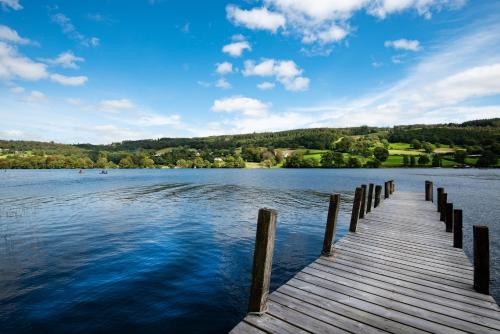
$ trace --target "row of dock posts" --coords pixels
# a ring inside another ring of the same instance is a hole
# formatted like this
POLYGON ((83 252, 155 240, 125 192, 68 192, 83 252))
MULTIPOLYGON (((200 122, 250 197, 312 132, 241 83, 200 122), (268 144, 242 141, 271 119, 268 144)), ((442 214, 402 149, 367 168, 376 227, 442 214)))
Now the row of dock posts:
MULTIPOLYGON (((277 218, 277 211, 267 208, 261 208, 258 214, 256 238, 253 261, 248 314, 261 315, 267 311, 267 301, 269 293, 277 218)), ((372 211, 372 202, 373 208, 377 208, 381 204, 382 186, 370 183, 369 185, 362 185, 355 189, 351 219, 349 229, 350 232, 356 232, 358 220, 364 218, 366 214, 372 211)), ((335 239, 337 219, 340 207, 340 194, 331 194, 329 201, 329 206, 321 256, 333 256, 334 252, 333 244, 335 239)), ((384 199, 388 199, 395 192, 395 184, 393 180, 384 182, 384 199)))
MULTIPOLYGON (((489 231, 487 226, 477 225, 473 225, 473 246, 474 288, 478 293, 489 294, 490 274, 489 231)), ((440 214, 440 221, 444 222, 446 232, 453 233, 453 247, 459 248, 463 248, 463 214, 462 210, 454 208, 453 203, 448 202, 448 196, 443 187, 437 187, 437 210, 440 214)), ((433 201, 433 182, 429 181, 425 181, 425 201, 433 201)))
MULTIPOLYGON (((259 210, 252 270, 252 279, 250 291, 249 314, 261 315, 267 311, 267 301, 269 293, 277 218, 277 213, 274 209, 263 208, 259 210)), ((473 225, 473 234, 474 290, 484 294, 489 294, 490 271, 489 266, 489 238, 488 227, 473 225)), ((372 198, 373 200, 373 208, 377 208, 381 204, 382 186, 371 184, 363 185, 355 189, 349 232, 356 232, 358 221, 372 211, 372 198)), ((462 215, 462 210, 453 208, 453 203, 448 203, 448 197, 441 186, 437 191, 437 210, 440 214, 440 220, 444 222, 446 232, 453 232, 453 247, 463 248, 462 215)), ((321 256, 334 256, 334 249, 333 245, 336 233, 336 226, 340 205, 340 194, 331 194, 329 202, 329 207, 321 256)), ((384 199, 388 199, 395 191, 395 184, 394 179, 384 182, 384 199)), ((425 180, 425 200, 434 202, 433 182, 425 180)))

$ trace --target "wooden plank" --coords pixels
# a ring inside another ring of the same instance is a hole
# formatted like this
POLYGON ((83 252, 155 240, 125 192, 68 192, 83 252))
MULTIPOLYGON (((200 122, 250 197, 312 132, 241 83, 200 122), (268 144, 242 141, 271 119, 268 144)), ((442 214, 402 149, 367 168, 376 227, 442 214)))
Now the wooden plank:
POLYGON ((496 304, 486 300, 478 299, 459 293, 460 291, 451 291, 440 289, 425 281, 426 285, 416 283, 409 279, 408 280, 395 278, 383 271, 379 273, 375 270, 358 269, 352 266, 346 265, 339 260, 335 261, 325 261, 320 258, 313 263, 308 267, 338 274, 356 280, 378 286, 400 290, 404 293, 421 296, 431 301, 433 300, 438 304, 443 303, 447 305, 456 305, 457 308, 468 310, 473 313, 483 314, 483 308, 487 310, 485 314, 489 314, 490 309, 496 317, 500 316, 498 313, 500 310, 496 304))

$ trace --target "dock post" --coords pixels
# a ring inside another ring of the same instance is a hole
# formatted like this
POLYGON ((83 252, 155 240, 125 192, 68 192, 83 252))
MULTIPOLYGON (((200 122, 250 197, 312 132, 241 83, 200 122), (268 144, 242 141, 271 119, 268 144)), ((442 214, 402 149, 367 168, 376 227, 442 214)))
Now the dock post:
POLYGON ((487 226, 482 226, 474 225, 473 228, 473 239, 474 273, 474 288, 477 292, 485 294, 489 294, 489 288, 490 272, 489 268, 490 264, 489 257, 489 235, 487 226))
POLYGON ((335 239, 336 231, 336 223, 338 215, 340 202, 340 194, 334 194, 330 196, 330 201, 327 219, 327 223, 325 228, 325 232, 323 246, 322 255, 327 256, 333 256, 333 243, 335 239))
POLYGON ((433 183, 430 181, 425 181, 425 200, 428 201, 432 201, 433 189, 433 183))
POLYGON ((375 208, 377 208, 379 206, 381 199, 382 186, 381 185, 377 185, 375 188, 374 209, 375 208))
POLYGON ((452 232, 453 224, 453 203, 447 203, 446 206, 445 220, 446 232, 452 232))
POLYGON ((269 292, 272 264, 272 260, 274 248, 277 214, 275 210, 263 208, 259 210, 257 226, 255 247, 253 261, 252 276, 252 280, 250 292, 249 309, 249 313, 258 314, 264 314, 267 310, 267 301, 269 292))
POLYGON ((367 188, 367 185, 363 184, 361 187, 363 191, 362 192, 361 204, 360 209, 359 218, 364 218, 365 214, 366 206, 367 188))
POLYGON ((359 215, 361 203, 361 199, 363 190, 361 187, 357 187, 355 191, 355 194, 353 202, 352 214, 350 224, 349 231, 352 232, 356 232, 358 219, 359 219, 359 215))
POLYGON ((437 189, 437 211, 440 212, 441 212, 441 197, 444 192, 444 188, 440 187, 438 188, 437 189))
POLYGON ((453 227, 453 247, 458 248, 462 248, 463 246, 463 241, 462 220, 462 210, 456 209, 454 210, 453 227))
POLYGON ((390 194, 392 195, 394 193, 395 189, 395 185, 394 180, 390 180, 389 183, 390 181, 390 194))
POLYGON ((386 181, 384 184, 384 199, 388 199, 390 194, 389 187, 389 181, 386 181))
POLYGON ((442 193, 441 198, 441 204, 440 217, 440 221, 445 222, 446 211, 447 197, 447 193, 442 193))
POLYGON ((366 209, 366 213, 372 212, 371 211, 372 201, 374 188, 374 184, 372 183, 370 183, 369 186, 367 202, 366 209))

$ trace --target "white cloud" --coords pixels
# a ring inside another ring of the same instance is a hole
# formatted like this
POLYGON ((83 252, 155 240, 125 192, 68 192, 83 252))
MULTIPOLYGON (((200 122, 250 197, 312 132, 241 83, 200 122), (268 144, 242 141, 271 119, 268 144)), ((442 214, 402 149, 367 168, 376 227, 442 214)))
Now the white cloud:
POLYGON ((259 8, 254 8, 250 10, 243 10, 233 5, 228 5, 226 8, 227 16, 229 20, 238 25, 242 25, 254 30, 268 30, 274 32, 281 27, 282 29, 285 25, 286 20, 284 16, 278 13, 272 12, 265 7, 259 8))
POLYGON ((125 128, 119 127, 115 125, 111 124, 105 124, 103 125, 99 125, 87 126, 89 125, 75 127, 75 130, 86 132, 96 136, 96 138, 99 138, 99 142, 103 143, 118 142, 124 140, 133 140, 144 139, 144 134, 125 128))
POLYGON ((83 103, 82 99, 78 98, 67 98, 66 101, 68 104, 75 106, 82 106, 83 104, 83 103))
POLYGON ((0 135, 2 139, 13 140, 19 140, 24 136, 24 132, 23 132, 19 130, 3 130, 5 131, 0 131, 0 135))
POLYGON ((223 75, 228 74, 233 72, 233 66, 231 63, 227 62, 222 62, 224 63, 220 63, 216 64, 216 72, 219 74, 223 75))
POLYGON ((251 117, 262 117, 266 115, 271 105, 260 100, 246 97, 242 96, 233 96, 229 97, 215 100, 211 108, 212 111, 217 112, 236 113, 240 113, 246 116, 251 117))
POLYGON ((0 25, 0 40, 12 43, 19 44, 29 44, 30 40, 26 38, 21 37, 17 32, 9 27, 4 25, 0 25))
POLYGON ((180 124, 181 118, 181 116, 177 115, 165 116, 149 114, 150 115, 144 115, 140 116, 138 120, 138 124, 145 126, 153 126, 172 125, 176 125, 180 124))
POLYGON ((397 50, 418 51, 421 49, 420 42, 417 40, 399 39, 397 40, 389 41, 385 41, 384 46, 387 47, 391 47, 397 50))
POLYGON ((78 41, 82 45, 88 47, 90 46, 95 47, 99 45, 100 40, 96 37, 88 37, 78 31, 71 21, 71 19, 65 15, 61 13, 56 13, 51 15, 51 21, 59 25, 63 33, 71 39, 78 41))
POLYGON ((0 79, 21 79, 34 81, 46 78, 48 75, 45 64, 35 62, 28 58, 18 53, 16 48, 0 41, 0 79))
POLYGON ((0 3, 5 10, 7 8, 15 10, 19 10, 23 9, 22 5, 21 5, 19 0, 0 0, 0 3))
POLYGON ((308 89, 310 83, 310 79, 303 77, 295 77, 295 78, 282 80, 282 82, 286 90, 293 91, 304 91, 308 89))
POLYGON ((33 90, 29 95, 25 97, 25 101, 32 103, 35 103, 40 102, 46 100, 46 95, 39 91, 35 90, 33 90))
POLYGON ((223 46, 222 51, 234 57, 240 57, 243 53, 246 50, 251 51, 252 49, 250 45, 247 41, 237 41, 223 46))
POLYGON ((99 103, 99 109, 102 111, 113 112, 117 112, 123 110, 127 110, 132 109, 136 106, 128 99, 119 99, 115 100, 104 100, 99 103))
POLYGON ((222 89, 230 89, 232 86, 225 78, 221 78, 216 81, 215 86, 222 89))
POLYGON ((205 88, 207 88, 211 87, 211 83, 209 82, 199 80, 198 79, 197 84, 205 88))
POLYGON ((15 86, 10 89, 11 92, 16 94, 20 94, 25 92, 25 88, 20 86, 15 86))
POLYGON ((303 70, 298 67, 294 61, 290 60, 285 60, 263 59, 259 64, 252 60, 248 60, 244 62, 243 76, 275 77, 288 91, 303 91, 308 89, 310 81, 309 79, 301 76, 303 70))
POLYGON ((85 84, 88 80, 89 79, 85 76, 67 76, 59 74, 51 74, 50 76, 51 80, 65 86, 80 86, 85 84))
POLYGON ((77 69, 78 67, 78 62, 84 62, 85 60, 84 58, 80 57, 74 55, 72 51, 67 51, 59 54, 56 58, 52 59, 40 59, 43 61, 51 65, 53 65, 60 66, 64 68, 77 69))
POLYGON ((262 82, 257 85, 257 89, 258 88, 262 90, 269 90, 274 88, 275 86, 275 84, 271 82, 262 82))
MULTIPOLYGON (((245 10, 239 8, 234 5, 227 5, 226 10, 228 18, 234 25, 241 25, 251 29, 261 29, 276 32, 280 30, 284 35, 296 35, 306 44, 316 44, 323 48, 327 47, 326 45, 339 42, 345 39, 351 31, 349 21, 358 12, 363 11, 373 16, 383 19, 388 15, 412 10, 427 18, 431 17, 433 11, 439 11, 445 9, 455 9, 463 6, 467 0, 345 0, 341 1, 331 0, 263 0, 255 7, 245 10)), ((329 52, 322 52, 316 47, 310 54, 329 54, 329 52)))

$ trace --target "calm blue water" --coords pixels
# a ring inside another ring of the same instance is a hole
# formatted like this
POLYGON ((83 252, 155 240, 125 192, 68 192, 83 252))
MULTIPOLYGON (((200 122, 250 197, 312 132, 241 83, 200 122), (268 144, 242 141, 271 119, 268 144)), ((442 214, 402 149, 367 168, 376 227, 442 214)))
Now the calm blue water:
POLYGON ((273 290, 317 257, 321 249, 329 194, 338 191, 344 201, 341 208, 338 235, 344 234, 349 220, 353 190, 359 184, 394 179, 398 190, 423 192, 426 178, 446 188, 450 200, 458 207, 464 209, 464 232, 466 251, 470 254, 472 224, 489 224, 493 267, 493 293, 498 300, 500 296, 500 207, 498 203, 500 192, 500 170, 387 169, 327 170, 111 170, 108 175, 99 175, 97 171, 88 171, 82 176, 74 170, 50 171, 0 171, 0 329, 1 333, 41 332, 62 333, 118 332, 183 333, 218 333, 230 330, 246 313, 257 212, 260 207, 274 207, 279 213, 272 281, 273 290))

